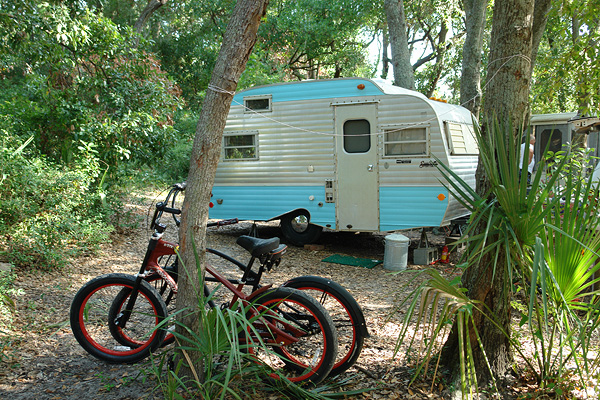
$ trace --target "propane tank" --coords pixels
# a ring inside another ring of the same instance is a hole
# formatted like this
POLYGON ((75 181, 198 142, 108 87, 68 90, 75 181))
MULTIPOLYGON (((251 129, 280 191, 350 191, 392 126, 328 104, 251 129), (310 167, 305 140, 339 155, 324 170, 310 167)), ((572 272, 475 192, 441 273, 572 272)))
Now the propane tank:
POLYGON ((445 245, 442 250, 442 253, 440 261, 442 263, 449 263, 449 250, 447 245, 445 245))

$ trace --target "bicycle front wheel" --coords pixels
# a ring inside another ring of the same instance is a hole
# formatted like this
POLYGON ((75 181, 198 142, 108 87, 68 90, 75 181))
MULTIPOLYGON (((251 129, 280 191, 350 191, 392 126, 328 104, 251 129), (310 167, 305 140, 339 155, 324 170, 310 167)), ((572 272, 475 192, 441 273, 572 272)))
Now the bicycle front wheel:
POLYGON ((330 317, 323 307, 311 297, 295 289, 282 287, 277 289, 270 290, 260 295, 253 301, 251 315, 253 331, 249 333, 248 338, 252 346, 249 351, 275 372, 269 375, 274 378, 284 377, 295 383, 306 382, 312 384, 317 384, 327 377, 333 366, 337 355, 337 335, 330 317), (291 342, 281 336, 282 332, 294 338, 291 342), (261 338, 260 344, 256 342, 258 334, 261 338))
POLYGON ((157 329, 157 325, 167 316, 166 305, 157 292, 146 282, 142 281, 138 291, 135 303, 131 310, 125 310, 136 280, 134 276, 116 273, 99 276, 91 280, 78 291, 71 304, 70 317, 71 328, 76 339, 87 352, 100 359, 112 363, 133 363, 141 360, 157 349, 163 341, 165 334, 165 330, 157 329), (130 317, 123 326, 117 326, 116 318, 124 311, 131 311, 130 317))
POLYGON ((362 350, 365 338, 369 336, 364 316, 360 306, 348 291, 337 283, 326 278, 315 276, 301 276, 285 282, 282 286, 294 288, 311 295, 327 310, 333 321, 337 334, 339 345, 337 358, 329 376, 333 376, 343 373, 356 362, 362 350))

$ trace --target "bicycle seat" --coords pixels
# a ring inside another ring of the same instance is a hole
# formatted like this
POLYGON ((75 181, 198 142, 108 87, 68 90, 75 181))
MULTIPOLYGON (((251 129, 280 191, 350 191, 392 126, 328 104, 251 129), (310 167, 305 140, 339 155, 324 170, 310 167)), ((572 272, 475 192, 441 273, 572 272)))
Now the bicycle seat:
POLYGON ((252 256, 257 257, 270 252, 278 247, 280 243, 280 239, 276 237, 267 239, 264 239, 243 235, 236 240, 236 243, 242 247, 250 252, 252 256))

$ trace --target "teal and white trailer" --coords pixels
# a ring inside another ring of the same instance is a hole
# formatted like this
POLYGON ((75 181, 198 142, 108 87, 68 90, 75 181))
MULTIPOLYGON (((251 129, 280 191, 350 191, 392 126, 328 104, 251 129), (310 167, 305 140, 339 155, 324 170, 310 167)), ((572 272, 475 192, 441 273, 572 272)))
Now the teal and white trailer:
POLYGON ((436 158, 447 165, 464 180, 474 185, 478 151, 473 133, 473 116, 466 108, 428 98, 417 92, 393 86, 382 81, 358 78, 327 79, 260 86, 241 91, 234 96, 224 132, 222 155, 216 173, 210 218, 258 221, 280 220, 284 236, 294 245, 313 242, 324 228, 340 231, 380 232, 449 225, 451 221, 469 214, 444 186, 441 175, 436 167, 436 158))

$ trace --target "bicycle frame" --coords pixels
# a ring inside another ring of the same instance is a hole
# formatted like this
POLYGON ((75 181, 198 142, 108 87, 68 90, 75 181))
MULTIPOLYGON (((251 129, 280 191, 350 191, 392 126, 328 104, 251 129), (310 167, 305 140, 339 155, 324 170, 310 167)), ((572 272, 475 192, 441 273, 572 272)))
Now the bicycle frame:
MULTIPOLYGON (((258 274, 250 270, 255 258, 252 257, 241 280, 229 279, 225 277, 208 264, 206 266, 206 273, 210 274, 213 278, 207 277, 207 281, 220 283, 234 294, 228 307, 232 308, 238 300, 241 301, 242 306, 251 310, 251 318, 266 316, 272 316, 283 326, 283 330, 268 320, 261 319, 260 324, 267 326, 267 331, 261 336, 266 344, 275 344, 279 346, 283 346, 298 342, 298 337, 307 334, 288 323, 271 310, 256 311, 253 307, 248 307, 258 297, 273 285, 269 285, 258 288, 258 284, 264 268, 262 263, 258 274), (249 278, 253 286, 252 292, 247 296, 242 290, 249 283, 244 280, 249 278), (295 337, 286 332, 291 332, 295 337)), ((177 255, 178 244, 162 240, 163 233, 158 228, 152 236, 144 259, 131 294, 125 311, 116 318, 115 325, 124 327, 129 317, 127 310, 133 309, 140 281, 154 273, 158 274, 167 284, 173 293, 177 293, 178 286, 173 277, 159 265, 159 259, 163 256, 177 255)), ((221 256, 235 263, 238 267, 243 268, 238 261, 215 250, 207 249, 207 251, 221 256)))

